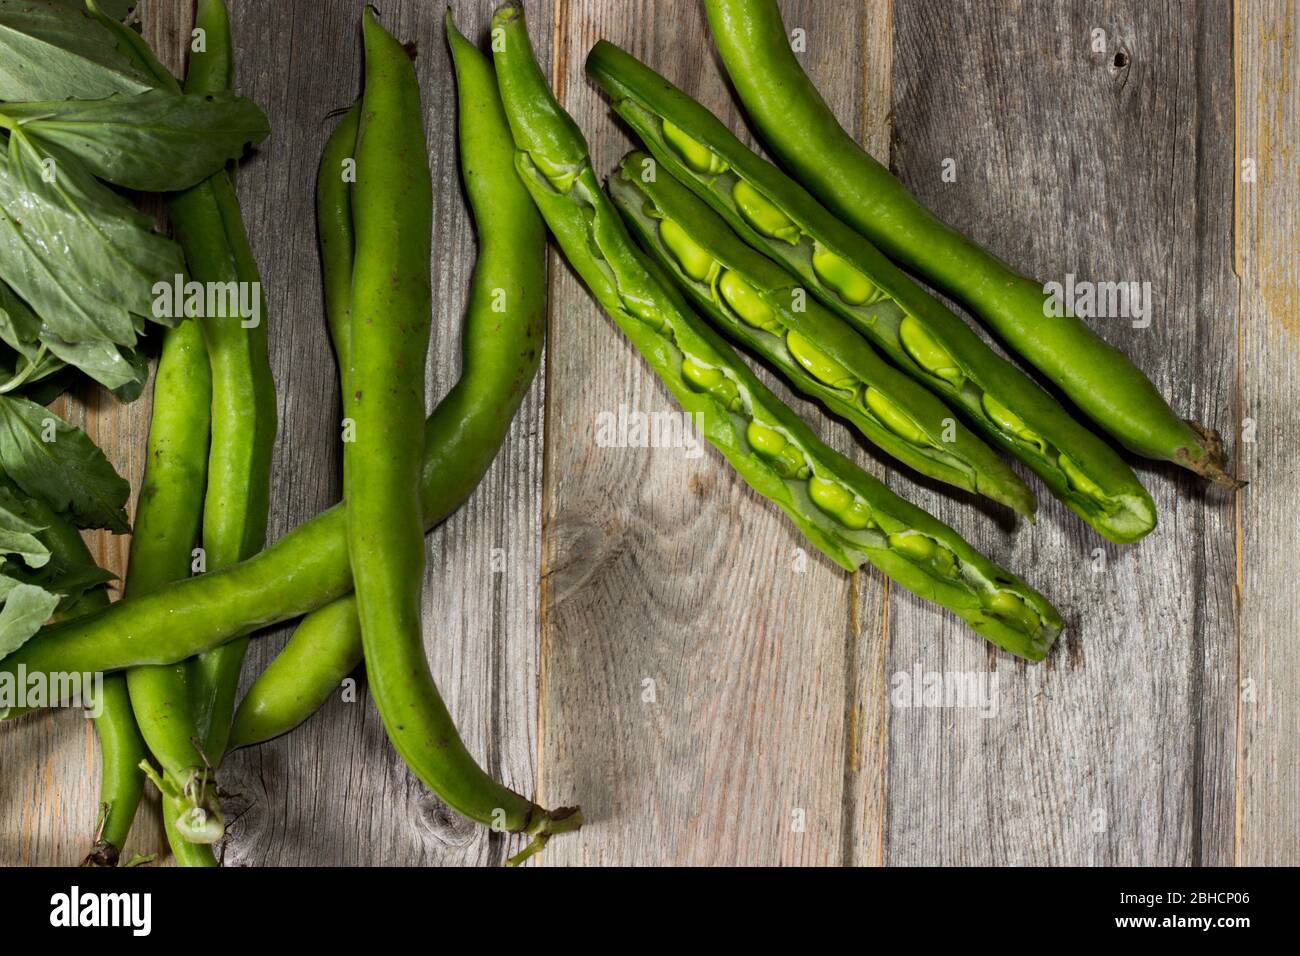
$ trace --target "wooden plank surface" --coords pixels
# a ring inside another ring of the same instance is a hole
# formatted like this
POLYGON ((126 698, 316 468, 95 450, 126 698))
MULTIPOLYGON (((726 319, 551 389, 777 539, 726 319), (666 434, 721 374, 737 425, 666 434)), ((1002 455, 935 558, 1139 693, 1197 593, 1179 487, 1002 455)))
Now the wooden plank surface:
MULTIPOLYGON (((1296 2, 1210 0, 1173 9, 1135 2, 1026 5, 930 0, 782 0, 787 26, 806 31, 802 62, 844 125, 944 217, 1034 277, 1150 281, 1155 314, 1147 329, 1103 319, 1100 332, 1135 358, 1180 411, 1220 428, 1251 486, 1235 498, 1168 467, 1134 462, 1160 508, 1161 528, 1137 547, 1106 546, 1047 495, 1034 528, 907 477, 759 366, 756 370, 829 442, 1051 595, 1071 629, 1049 663, 1030 667, 993 652, 958 621, 867 572, 847 577, 815 552, 711 450, 601 447, 599 416, 675 411, 674 402, 557 256, 551 256, 550 341, 543 371, 490 474, 468 505, 429 538, 425 635, 435 674, 471 750, 510 785, 554 805, 581 801, 591 821, 580 835, 552 842, 541 864, 1300 863, 1297 607, 1291 558, 1300 557, 1291 462, 1300 387, 1298 360, 1296 2), (996 708, 905 707, 909 682, 932 671, 996 681, 996 708)), ((339 497, 337 377, 322 317, 311 193, 322 144, 360 84, 359 1, 271 4, 232 0, 240 89, 267 110, 274 134, 239 174, 240 198, 266 286, 279 411, 271 534, 276 538, 339 497)), ((227 864, 499 864, 507 843, 450 815, 391 753, 360 676, 355 702, 337 697, 295 734, 228 759, 222 779, 233 820, 224 853, 227 864)), ((750 142, 694 0, 540 0, 526 6, 535 48, 606 174, 632 142, 581 67, 599 37, 623 45, 705 103, 750 142)), ((93 827, 98 756, 88 722, 62 712, 0 726, 0 864, 73 863, 93 827)), ((388 28, 416 44, 435 193, 434 330, 428 380, 432 400, 454 383, 474 238, 457 177, 454 88, 437 4, 397 0, 382 7, 388 28)), ((87 390, 62 406, 137 484, 148 420, 148 399, 124 408, 87 390)), ((146 35, 172 67, 181 64, 192 5, 145 0, 146 35)), ((492 0, 456 0, 460 28, 482 41, 492 0)), ((273 657, 289 629, 254 640, 244 683, 273 657)), ((135 850, 163 845, 152 807, 132 835, 135 850)), ((100 560, 121 571, 126 539, 97 538, 100 560)))
POLYGON ((1245 865, 1295 865, 1300 857, 1300 693, 1300 650, 1296 638, 1300 601, 1293 562, 1300 553, 1300 522, 1296 510, 1295 444, 1300 428, 1300 218, 1300 51, 1297 47, 1300 3, 1252 0, 1237 5, 1237 234, 1237 261, 1240 278, 1240 414, 1243 421, 1242 465, 1252 481, 1240 498, 1238 523, 1241 620, 1238 635, 1237 781, 1236 860, 1245 865))
MULTIPOLYGON (((918 619, 897 621, 890 671, 997 672, 999 715, 986 719, 969 710, 907 708, 890 711, 888 863, 1194 864, 1231 862, 1231 803, 1218 798, 1232 789, 1231 680, 1235 639, 1232 499, 1171 466, 1134 463, 1159 508, 1160 528, 1134 547, 1108 545, 1046 495, 1037 526, 1004 534, 923 496, 972 540, 1043 586, 1067 619, 1064 645, 1043 668, 1013 663, 946 629, 942 642, 918 619)), ((1018 6, 1014 16, 997 16, 990 5, 911 1, 894 6, 893 166, 924 203, 1024 272, 1042 280, 1145 281, 1152 286, 1153 314, 1147 329, 1118 318, 1093 321, 1100 334, 1136 359, 1177 409, 1233 436, 1237 431, 1234 285, 1231 280, 1231 141, 1230 10, 1222 3, 1198 4, 1195 15, 1147 4, 1054 3, 1018 6), (941 178, 946 158, 955 161, 956 182, 941 178)))
MULTIPOLYGON (((553 297, 548 389, 548 472, 544 550, 542 728, 544 799, 563 804, 579 796, 591 821, 578 837, 554 842, 547 863, 834 863, 840 859, 849 579, 821 555, 809 553, 789 522, 741 482, 712 449, 692 461, 680 449, 598 448, 595 426, 600 413, 675 411, 671 396, 567 270, 558 269, 553 297)), ((612 1, 560 5, 553 77, 558 96, 588 137, 594 166, 604 176, 633 143, 582 71, 586 52, 602 36, 650 62, 737 126, 737 114, 707 44, 681 40, 708 35, 700 5, 679 3, 671 9, 612 1)), ((817 430, 846 452, 853 447, 845 430, 821 421, 817 430)), ((789 390, 764 374, 779 395, 791 399, 789 390)), ((807 418, 814 406, 790 399, 807 418)))

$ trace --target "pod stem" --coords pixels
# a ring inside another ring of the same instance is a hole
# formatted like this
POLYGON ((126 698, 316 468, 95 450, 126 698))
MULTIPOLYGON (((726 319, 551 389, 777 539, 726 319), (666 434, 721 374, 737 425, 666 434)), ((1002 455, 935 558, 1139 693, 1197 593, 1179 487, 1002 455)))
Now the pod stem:
POLYGON ((171 822, 180 834, 189 842, 199 844, 211 844, 217 842, 224 834, 225 823, 220 811, 214 784, 209 777, 209 771, 192 770, 184 781, 178 783, 166 772, 160 774, 147 760, 141 762, 140 767, 148 779, 152 781, 163 796, 179 802, 183 807, 182 812, 171 822))
POLYGON ((104 839, 103 834, 111 809, 109 803, 102 803, 100 807, 93 846, 81 863, 80 867, 93 867, 112 868, 118 865, 120 854, 119 848, 104 839))
POLYGON ((1179 449, 1175 459, 1178 464, 1215 483, 1230 490, 1238 490, 1248 483, 1230 474, 1225 470, 1226 458, 1222 440, 1218 432, 1191 419, 1187 419, 1186 423, 1199 436, 1203 453, 1200 458, 1193 458, 1186 449, 1179 449))
POLYGON ((518 854, 509 858, 506 865, 512 867, 518 866, 544 849, 551 837, 557 834, 577 831, 584 824, 584 818, 580 807, 562 807, 550 812, 540 807, 535 807, 534 812, 524 832, 533 838, 518 854))

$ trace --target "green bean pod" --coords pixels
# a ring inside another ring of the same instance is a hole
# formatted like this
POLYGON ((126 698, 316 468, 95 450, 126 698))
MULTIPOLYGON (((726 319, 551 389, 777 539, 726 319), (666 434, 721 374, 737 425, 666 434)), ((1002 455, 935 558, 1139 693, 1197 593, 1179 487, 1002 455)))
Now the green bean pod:
MULTIPOLYGON (((94 720, 101 753, 100 820, 94 845, 83 861, 83 866, 117 867, 143 794, 144 778, 138 764, 147 758, 146 746, 134 716, 125 677, 115 674, 104 677, 100 700, 100 713, 94 720)), ((105 590, 100 587, 96 592, 104 595, 103 607, 109 604, 105 590)), ((93 606, 85 605, 86 613, 94 610, 93 606)))
MULTIPOLYGON (((461 378, 436 409, 426 425, 426 498, 431 497, 430 478, 442 472, 460 478, 427 523, 434 523, 459 506, 487 472, 538 369, 545 329, 545 232, 534 207, 513 169, 513 147, 488 61, 448 23, 448 35, 458 78, 461 156, 468 199, 478 225, 479 249, 465 321, 461 378)), ((312 714, 361 659, 361 640, 352 598, 342 598, 307 616, 275 662, 250 689, 236 717, 231 746, 256 744, 292 729, 312 714)), ((338 175, 342 160, 353 153, 356 128, 344 120, 327 145, 318 181, 317 204, 328 319, 341 367, 346 368, 353 246, 350 194, 338 175)))
POLYGON ((1148 534, 1156 525, 1155 504, 1129 467, 1111 447, 1073 420, 1059 404, 1010 363, 997 356, 969 326, 899 270, 872 245, 833 216, 787 176, 745 147, 715 116, 651 69, 603 40, 588 54, 587 71, 612 98, 614 109, 635 129, 657 161, 717 211, 748 243, 776 260, 805 283, 809 291, 880 347, 902 369, 957 407, 985 434, 1030 466, 1057 497, 1109 540, 1128 544, 1148 534))
MULTIPOLYGON (((224 170, 196 188, 203 207, 203 239, 191 235, 191 242, 210 244, 209 252, 190 265, 196 280, 240 283, 240 288, 257 290, 260 320, 248 327, 238 316, 222 314, 207 317, 203 324, 212 370, 212 436, 202 534, 207 571, 218 569, 256 554, 265 544, 269 510, 271 462, 277 427, 276 399, 268 352, 265 298, 231 178, 224 170)), ((200 657, 193 672, 193 704, 205 751, 214 766, 219 764, 226 748, 247 641, 235 641, 200 657)), ((225 0, 199 0, 195 24, 206 32, 205 51, 193 53, 185 85, 186 93, 202 93, 231 88, 234 74, 230 25, 225 0)))
POLYGON ((799 390, 822 401, 829 409, 849 421, 869 440, 922 474, 986 496, 1031 517, 1036 507, 1035 496, 1000 457, 968 430, 947 407, 930 392, 880 358, 853 328, 814 300, 810 302, 785 270, 743 242, 711 208, 670 176, 652 176, 654 161, 644 153, 628 153, 608 185, 612 199, 638 239, 723 333, 763 354, 799 390))
POLYGON ((900 181, 859 146, 840 125, 802 69, 789 44, 775 0, 706 0, 707 17, 723 64, 750 118, 779 158, 814 195, 890 257, 966 305, 1013 348, 1061 388, 1079 408, 1126 447, 1146 457, 1172 461, 1225 485, 1238 483, 1224 471, 1223 443, 1214 431, 1178 417, 1147 377, 1120 351, 1105 342, 1073 315, 1048 316, 1044 285, 1009 268, 1004 262, 937 218, 907 191, 900 181))
MULTIPOLYGON (((124 596, 134 600, 189 575, 192 549, 199 535, 206 478, 210 428, 211 372, 203 331, 196 320, 186 320, 167 331, 155 375, 153 404, 145 472, 135 516, 124 596)), ((200 751, 190 692, 190 664, 180 657, 164 664, 131 668, 121 679, 126 682, 134 721, 167 778, 162 800, 165 828, 175 858, 181 866, 215 866, 211 845, 190 842, 179 827, 182 820, 207 819, 201 830, 206 840, 221 835, 221 818, 206 756, 200 751)), ((152 78, 158 87, 180 93, 180 85, 137 33, 98 10, 89 2, 94 17, 113 35, 119 49, 141 73, 152 78)), ((184 192, 168 198, 168 212, 174 228, 189 233, 200 229, 201 212, 184 192)), ((130 770, 139 776, 143 758, 132 761, 130 770)), ((193 837, 200 833, 186 824, 185 832, 193 837)))
POLYGON ((512 3, 501 6, 493 17, 494 53, 499 83, 517 148, 516 167, 567 259, 597 299, 687 412, 703 416, 704 434, 751 487, 780 506, 813 544, 849 571, 868 561, 910 591, 952 610, 997 646, 1031 660, 1042 660, 1061 627, 1059 615, 1041 595, 979 554, 950 528, 908 503, 816 438, 809 428, 757 380, 724 341, 689 310, 660 270, 636 248, 611 201, 599 187, 581 131, 556 102, 532 54, 520 7, 512 3))
POLYGON ((424 371, 432 309, 429 270, 431 256, 432 188, 427 163, 419 89, 413 66, 402 46, 379 25, 371 7, 364 12, 365 79, 356 154, 358 175, 353 189, 354 259, 348 391, 344 396, 345 415, 355 423, 355 439, 344 446, 344 484, 349 548, 371 692, 394 747, 436 793, 446 787, 444 767, 428 770, 421 759, 449 721, 444 708, 429 706, 436 695, 425 658, 420 610, 424 542, 418 523, 419 440, 414 440, 424 407, 424 371))
MULTIPOLYGON (((344 480, 348 542, 370 690, 391 742, 415 774, 453 809, 478 822, 512 832, 527 831, 536 837, 516 862, 543 846, 552 833, 580 826, 581 814, 567 808, 552 814, 496 782, 468 753, 435 686, 425 653, 420 618, 424 541, 419 529, 420 446, 418 424, 423 413, 424 364, 432 310, 429 271, 432 248, 432 186, 426 157, 419 88, 412 64, 402 46, 382 28, 369 7, 363 21, 366 66, 352 207, 355 238, 350 352, 345 408, 355 423, 355 440, 344 445, 344 480)), ((461 50, 461 82, 471 70, 485 95, 491 93, 491 71, 484 60, 474 67, 470 50, 461 50)), ((481 132, 504 138, 504 127, 481 132)), ((448 12, 448 37, 456 40, 448 12)))
MULTIPOLYGON (((251 686, 235 714, 229 743, 232 749, 263 742, 292 730, 317 711, 345 677, 361 663, 364 653, 354 597, 337 599, 305 617, 280 653, 251 686)), ((347 395, 346 372, 350 365, 351 309, 354 238, 350 187, 343 164, 354 158, 361 106, 357 102, 347 113, 327 142, 318 173, 316 209, 326 316, 340 371, 341 393, 347 395)))
POLYGON ((354 158, 361 107, 359 102, 351 107, 327 142, 318 172, 316 196, 317 229, 321 254, 325 311, 331 339, 335 350, 344 394, 348 388, 342 380, 350 364, 351 308, 354 236, 350 182, 344 178, 344 163, 354 158))
MULTIPOLYGON (((207 467, 211 386, 208 358, 199 322, 188 318, 167 331, 154 382, 152 417, 147 445, 146 468, 138 500, 123 600, 132 600, 188 576, 200 525, 207 467)), ((183 662, 164 666, 132 668, 125 675, 135 719, 157 761, 179 788, 191 783, 192 804, 164 808, 179 815, 197 807, 214 820, 220 820, 215 791, 211 785, 205 756, 195 742, 199 737, 190 698, 190 664, 183 662)))
POLYGON ((256 680, 240 704, 233 723, 229 745, 231 750, 264 742, 293 730, 319 709, 347 676, 363 661, 363 646, 355 599, 350 595, 332 602, 306 616, 278 655, 256 680))
MULTIPOLYGON (((101 756, 100 816, 94 845, 83 861, 82 866, 114 867, 118 864, 143 794, 144 777, 137 765, 146 758, 145 744, 134 719, 124 678, 119 674, 104 678, 95 725, 101 756)), ((25 499, 33 521, 44 528, 38 535, 52 555, 80 564, 94 561, 78 530, 65 518, 37 499, 25 499)), ((110 603, 107 590, 103 585, 91 589, 55 619, 69 620, 101 610, 110 603)))

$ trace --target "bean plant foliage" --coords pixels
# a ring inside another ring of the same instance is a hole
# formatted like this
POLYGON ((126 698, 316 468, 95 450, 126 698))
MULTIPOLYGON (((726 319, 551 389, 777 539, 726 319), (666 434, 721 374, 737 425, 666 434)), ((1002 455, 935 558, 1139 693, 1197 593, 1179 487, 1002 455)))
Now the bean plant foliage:
POLYGON ((182 250, 135 204, 134 192, 174 193, 199 184, 269 135, 266 116, 251 100, 230 93, 184 94, 148 55, 149 72, 140 70, 142 41, 123 24, 136 6, 133 0, 0 0, 0 602, 0 657, 22 644, 43 622, 110 578, 102 569, 73 562, 49 548, 51 522, 129 532, 125 510, 130 488, 87 435, 43 406, 85 376, 126 402, 139 397, 147 377, 147 347, 159 339, 158 327, 175 324, 168 310, 155 310, 156 287, 186 273, 182 250))

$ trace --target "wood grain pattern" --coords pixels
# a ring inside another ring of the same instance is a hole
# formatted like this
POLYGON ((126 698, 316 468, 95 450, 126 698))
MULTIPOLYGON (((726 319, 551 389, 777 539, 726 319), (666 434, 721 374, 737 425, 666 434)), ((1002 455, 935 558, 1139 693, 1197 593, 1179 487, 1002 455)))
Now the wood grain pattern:
MULTIPOLYGON (((973 541, 1043 585, 1063 612, 1070 632, 1048 666, 1031 668, 999 660, 958 632, 940 643, 912 605, 897 618, 889 669, 966 672, 997 668, 1000 705, 997 718, 927 708, 891 709, 888 858, 889 863, 1197 864, 1231 862, 1231 803, 1221 798, 1231 778, 1232 669, 1235 638, 1233 514, 1230 499, 1173 467, 1134 463, 1158 505, 1160 528, 1136 547, 1107 546, 1048 497, 1036 527, 1002 535, 924 496, 973 541)), ((923 202, 1026 273, 1040 278, 1150 281, 1154 308, 1150 327, 1138 330, 1122 318, 1093 321, 1100 334, 1136 358, 1175 407, 1231 436, 1236 434, 1234 292, 1231 275, 1230 164, 1230 12, 1224 4, 1198 4, 1195 17, 1146 5, 1057 4, 1019 6, 1014 17, 994 15, 985 5, 913 2, 895 6, 894 167, 923 202), (956 183, 941 180, 942 162, 956 161, 956 183)))
MULTIPOLYGON (((280 534, 337 500, 340 493, 337 380, 323 320, 313 217, 314 180, 324 142, 335 125, 330 112, 346 108, 360 91, 361 59, 359 26, 362 3, 323 6, 235 4, 241 88, 267 110, 275 134, 240 176, 241 197, 270 297, 273 365, 280 397, 281 426, 272 499, 281 504, 272 534, 280 534)), ((429 538, 424 609, 426 638, 434 675, 471 751, 505 782, 527 794, 534 789, 542 390, 540 379, 517 417, 506 446, 471 501, 429 538)), ((339 696, 295 734, 229 758, 223 782, 239 815, 227 847, 227 861, 240 864, 500 864, 509 850, 504 839, 456 817, 432 797, 393 752, 363 689, 350 704, 339 696)), ((431 406, 451 388, 460 372, 460 326, 474 260, 474 234, 461 192, 456 135, 456 92, 442 25, 442 6, 415 1, 383 5, 383 22, 399 39, 415 43, 435 193, 434 325, 427 382, 431 406)), ((458 21, 467 35, 483 41, 492 3, 457 3, 458 21)), ((244 683, 269 662, 282 641, 275 635, 253 643, 244 683)))
POLYGON ((1296 745, 1300 723, 1300 651, 1295 640, 1300 604, 1292 560, 1300 551, 1300 522, 1296 514, 1295 446, 1300 402, 1300 211, 1300 53, 1296 46, 1300 4, 1251 1, 1237 5, 1237 247, 1240 278, 1240 414, 1243 420, 1242 467, 1252 483, 1240 494, 1238 556, 1241 619, 1238 633, 1237 786, 1237 862, 1246 865, 1295 865, 1300 856, 1300 750, 1296 745))
MULTIPOLYGON (((543 599, 543 797, 555 803, 579 796, 591 821, 578 837, 556 842, 547 853, 548 863, 834 863, 840 857, 848 579, 821 556, 808 554, 789 522, 744 485, 713 450, 692 461, 679 449, 600 448, 595 444, 597 415, 676 410, 670 395, 566 269, 560 271, 553 294, 543 599)), ((558 96, 588 136, 596 172, 609 172, 632 143, 582 69, 587 49, 601 36, 625 47, 683 85, 735 125, 737 115, 707 44, 680 42, 707 33, 699 5, 597 3, 561 4, 553 76, 558 96)), ((843 429, 820 427, 844 451, 852 447, 843 429)), ((791 400, 807 416, 813 406, 791 400)))
MULTIPOLYGON (((435 674, 471 750, 510 785, 553 805, 581 801, 590 821, 581 834, 552 842, 539 864, 1211 864, 1300 862, 1299 660, 1293 562, 1300 548, 1292 464, 1300 390, 1297 137, 1296 2, 1207 0, 1170 9, 1135 1, 1003 5, 981 0, 782 0, 787 26, 805 30, 804 66, 846 127, 943 217, 1036 278, 1150 281, 1154 304, 1150 327, 1100 319, 1095 326, 1148 372, 1177 409, 1221 430, 1248 487, 1234 498, 1167 466, 1133 462, 1160 509, 1160 529, 1136 547, 1107 546, 1046 493, 1037 526, 1019 526, 968 496, 912 480, 757 365, 758 374, 829 442, 1050 595, 1070 629, 1048 664, 1027 667, 993 651, 951 616, 865 572, 848 577, 821 558, 711 450, 601 447, 599 416, 676 411, 667 392, 555 254, 550 263, 550 339, 544 369, 495 465, 470 503, 430 537, 425 606, 427 643, 435 674), (911 706, 910 683, 932 672, 997 681, 995 708, 911 706)), ((268 112, 274 135, 239 174, 240 196, 266 287, 281 422, 273 490, 273 538, 333 503, 340 493, 336 372, 321 314, 312 204, 314 173, 333 118, 360 88, 359 0, 279 5, 232 0, 240 87, 268 112)), ((392 754, 360 676, 355 702, 336 698, 296 733, 227 760, 228 864, 499 864, 507 841, 454 818, 392 754)), ((600 37, 622 45, 702 101, 752 143, 710 44, 698 0, 539 0, 527 4, 531 37, 562 101, 588 136, 597 172, 606 174, 633 142, 582 70, 587 49, 600 37)), ((73 863, 93 824, 98 758, 89 724, 63 712, 0 727, 0 863, 73 863)), ((435 320, 428 381, 434 399, 454 382, 474 240, 457 176, 454 87, 437 4, 395 0, 382 6, 388 28, 416 43, 435 193, 435 320)), ((87 391, 65 406, 137 484, 148 420, 147 398, 125 408, 87 391)), ((147 36, 172 67, 182 63, 192 4, 146 2, 147 36)), ((457 0, 460 28, 483 41, 493 0, 457 0)), ((274 656, 288 630, 254 640, 245 682, 274 656)), ((120 571, 127 539, 96 539, 100 559, 120 571)), ((132 837, 136 849, 162 845, 152 809, 132 837)))

